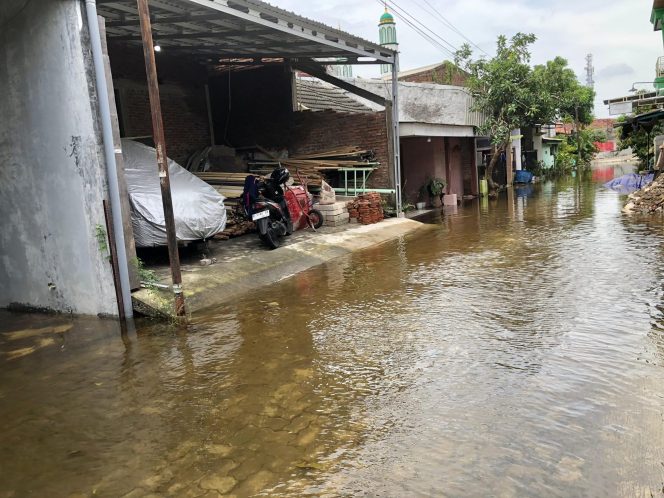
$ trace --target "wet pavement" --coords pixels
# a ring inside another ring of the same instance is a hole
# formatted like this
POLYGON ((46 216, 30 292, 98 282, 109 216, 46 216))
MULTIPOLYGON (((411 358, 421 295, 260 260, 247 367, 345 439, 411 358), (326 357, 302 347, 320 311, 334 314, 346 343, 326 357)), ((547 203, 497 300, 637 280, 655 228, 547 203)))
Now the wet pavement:
POLYGON ((436 228, 336 259, 196 316, 186 328, 145 321, 123 336, 114 321, 0 313, 0 496, 319 496, 662 496, 664 484, 664 233, 661 219, 630 219, 621 214, 624 197, 572 180, 520 188, 495 201, 477 201, 428 219, 436 228))

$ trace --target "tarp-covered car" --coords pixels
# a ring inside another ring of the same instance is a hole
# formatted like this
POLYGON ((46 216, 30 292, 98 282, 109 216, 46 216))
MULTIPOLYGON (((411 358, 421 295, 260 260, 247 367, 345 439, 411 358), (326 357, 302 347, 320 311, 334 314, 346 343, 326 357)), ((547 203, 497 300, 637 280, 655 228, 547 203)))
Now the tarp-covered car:
MULTIPOLYGON (((125 172, 131 207, 135 242, 137 247, 149 247, 167 244, 167 239, 155 149, 140 143, 124 139, 122 143, 125 172)), ((212 187, 189 172, 169 158, 168 164, 176 231, 178 241, 190 241, 206 239, 224 230, 227 219, 223 196, 212 187)))

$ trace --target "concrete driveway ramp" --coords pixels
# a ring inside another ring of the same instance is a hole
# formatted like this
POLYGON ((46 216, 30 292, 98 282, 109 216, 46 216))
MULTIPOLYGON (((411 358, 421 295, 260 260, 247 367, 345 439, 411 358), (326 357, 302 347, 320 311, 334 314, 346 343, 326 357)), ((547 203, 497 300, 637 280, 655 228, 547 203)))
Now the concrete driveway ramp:
MULTIPOLYGON (((183 271, 183 287, 187 303, 187 308, 190 313, 221 304, 243 293, 284 279, 292 275, 344 255, 395 239, 430 225, 403 218, 390 218, 376 224, 354 226, 346 230, 329 233, 307 231, 298 234, 298 240, 275 250, 245 250, 240 238, 223 242, 224 252, 233 256, 218 258, 219 262, 209 266, 192 266, 190 271, 183 271), (238 246, 237 251, 233 251, 234 244, 238 246)), ((134 307, 137 312, 149 316, 167 317, 172 315, 173 307, 172 292, 164 289, 143 289, 133 294, 134 307)), ((167 283, 167 272, 163 271, 158 273, 163 283, 167 283)))

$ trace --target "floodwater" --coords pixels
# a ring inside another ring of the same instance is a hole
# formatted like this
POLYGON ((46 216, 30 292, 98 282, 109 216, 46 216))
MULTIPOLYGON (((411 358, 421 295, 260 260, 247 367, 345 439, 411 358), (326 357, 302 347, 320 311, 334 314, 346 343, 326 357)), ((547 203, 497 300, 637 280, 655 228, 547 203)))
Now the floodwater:
POLYGON ((496 201, 477 201, 430 219, 432 225, 421 233, 315 268, 194 318, 186 328, 143 322, 123 337, 115 321, 0 313, 0 497, 49 496, 215 496, 225 493, 241 496, 663 496, 664 479, 664 236, 662 220, 633 220, 620 214, 624 198, 587 183, 572 180, 520 188, 496 201))

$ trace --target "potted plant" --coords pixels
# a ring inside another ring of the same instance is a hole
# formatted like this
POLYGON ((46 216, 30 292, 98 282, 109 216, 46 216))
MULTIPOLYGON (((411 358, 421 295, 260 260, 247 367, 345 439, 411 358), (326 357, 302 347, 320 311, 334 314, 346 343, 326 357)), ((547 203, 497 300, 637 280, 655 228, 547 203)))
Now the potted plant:
POLYGON ((429 195, 428 183, 426 183, 421 186, 419 190, 418 201, 416 204, 417 209, 419 210, 423 210, 426 206, 426 198, 430 196, 429 195))
POLYGON ((444 192, 446 185, 446 181, 440 178, 434 177, 430 179, 426 185, 430 196, 434 197, 437 196, 440 200, 442 206, 443 200, 444 192))

